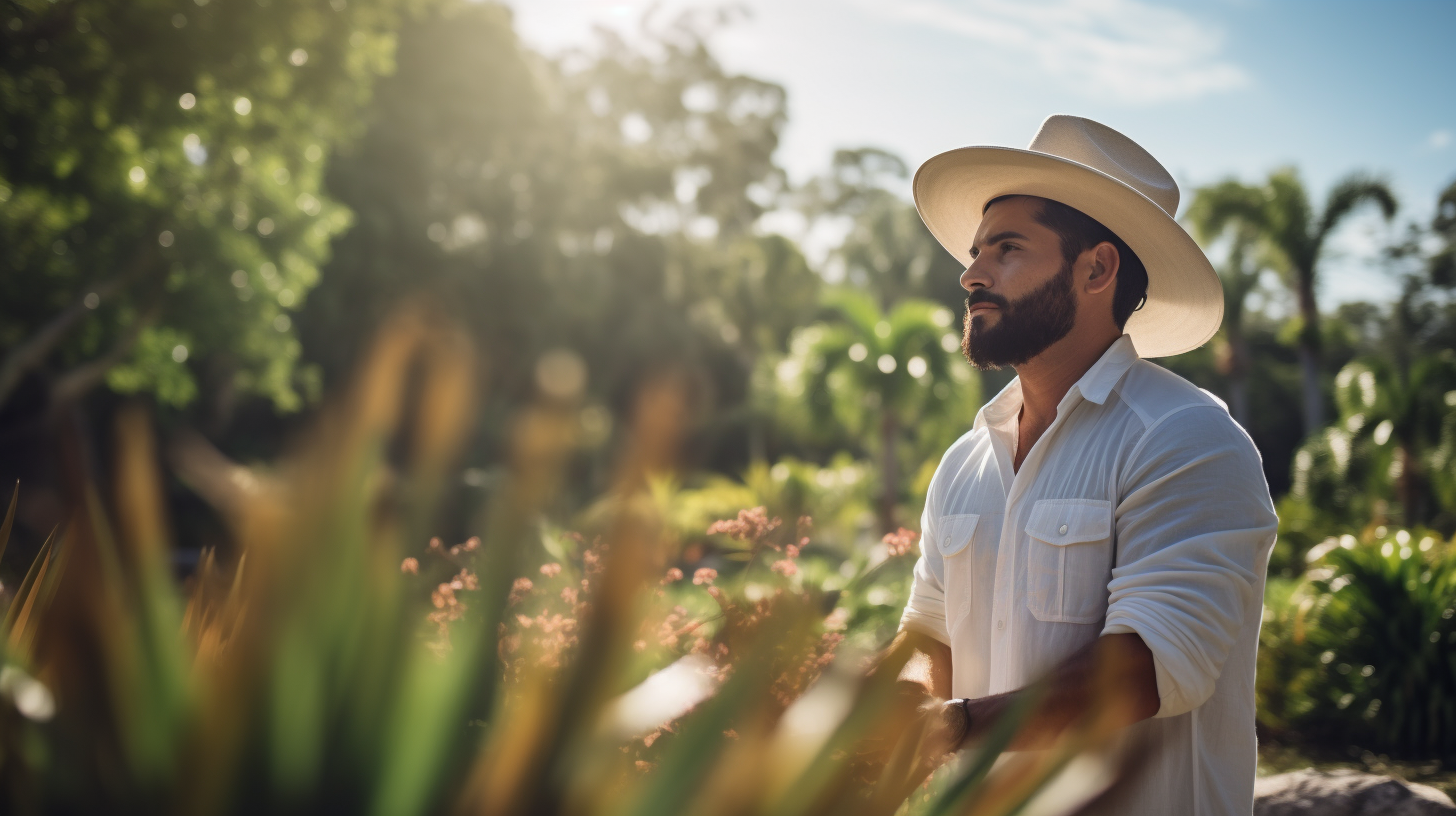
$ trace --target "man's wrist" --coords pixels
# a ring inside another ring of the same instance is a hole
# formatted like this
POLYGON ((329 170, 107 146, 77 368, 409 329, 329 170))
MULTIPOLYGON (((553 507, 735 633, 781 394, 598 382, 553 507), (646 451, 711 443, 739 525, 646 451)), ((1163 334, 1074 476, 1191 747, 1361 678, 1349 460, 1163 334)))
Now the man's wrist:
POLYGON ((959 749, 971 733, 974 723, 974 719, 968 698, 953 698, 941 704, 941 716, 952 751, 959 749))

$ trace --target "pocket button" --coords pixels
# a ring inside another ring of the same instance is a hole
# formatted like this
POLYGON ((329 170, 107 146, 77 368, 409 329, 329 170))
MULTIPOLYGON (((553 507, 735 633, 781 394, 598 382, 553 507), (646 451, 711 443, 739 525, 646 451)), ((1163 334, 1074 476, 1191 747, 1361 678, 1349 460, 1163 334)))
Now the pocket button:
POLYGON ((1066 524, 1062 524, 1058 529, 1059 534, 1065 535, 1068 531, 1068 527, 1066 524))

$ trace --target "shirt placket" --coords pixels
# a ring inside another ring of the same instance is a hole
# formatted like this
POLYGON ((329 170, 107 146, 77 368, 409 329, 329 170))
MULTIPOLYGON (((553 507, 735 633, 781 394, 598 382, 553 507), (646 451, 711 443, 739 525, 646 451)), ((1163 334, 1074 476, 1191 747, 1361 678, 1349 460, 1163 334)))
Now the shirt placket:
MULTIPOLYGON (((1005 511, 998 547, 992 611, 990 639, 992 657, 989 675, 989 693, 995 694, 1013 690, 1019 678, 1012 672, 1016 653, 1017 605, 1024 600, 1015 579, 1019 544, 1022 537, 1019 508, 1028 484, 1035 481, 1035 476, 1051 445, 1051 441, 1070 415, 1073 407, 1081 398, 1079 390, 1074 386, 1059 403, 1056 416, 1045 432, 1040 436, 1011 480, 1006 499, 1005 511)), ((997 455, 1013 456, 1011 445, 996 448, 997 455)), ((1015 435, 1017 422, 1013 419, 1012 426, 1015 435)))

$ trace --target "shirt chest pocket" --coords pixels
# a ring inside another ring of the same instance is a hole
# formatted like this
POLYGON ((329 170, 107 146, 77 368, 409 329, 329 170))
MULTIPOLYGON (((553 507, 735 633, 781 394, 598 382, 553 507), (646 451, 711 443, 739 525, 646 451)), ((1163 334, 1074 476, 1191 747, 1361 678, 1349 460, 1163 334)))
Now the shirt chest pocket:
POLYGON ((951 558, 962 554, 967 548, 976 532, 981 517, 977 514, 944 515, 939 521, 935 544, 942 558, 951 558))
POLYGON ((1105 613, 1113 547, 1111 502, 1085 499, 1039 500, 1033 505, 1025 530, 1028 535, 1027 562, 1027 602, 1029 610, 1038 620, 1050 622, 1098 623, 1105 613))

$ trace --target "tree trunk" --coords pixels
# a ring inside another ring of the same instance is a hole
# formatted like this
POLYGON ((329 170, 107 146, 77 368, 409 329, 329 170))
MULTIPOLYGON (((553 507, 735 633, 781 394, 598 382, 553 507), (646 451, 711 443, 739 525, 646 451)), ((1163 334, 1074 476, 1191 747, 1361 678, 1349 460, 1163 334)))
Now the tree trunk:
POLYGON ((1299 340, 1299 356, 1302 376, 1304 435, 1308 437, 1324 427, 1321 380, 1321 360, 1319 314, 1314 292, 1312 275, 1301 276, 1298 297, 1298 303, 1303 323, 1299 340))
POLYGON ((897 456, 898 424, 892 410, 886 409, 882 412, 880 421, 881 463, 881 493, 878 503, 878 522, 881 534, 893 532, 897 527, 895 514, 898 496, 898 461, 897 456))
POLYGON ((1244 378, 1231 379, 1230 386, 1230 408, 1232 416, 1239 425, 1247 430, 1249 429, 1247 383, 1244 378))
POLYGON ((1248 380, 1249 356, 1247 340, 1241 330, 1235 329, 1228 332, 1231 361, 1228 374, 1230 381, 1230 410, 1233 417, 1240 426, 1249 429, 1248 380))
POLYGON ((1424 523, 1424 475, 1421 470, 1420 462, 1411 445, 1402 441, 1397 448, 1396 455, 1400 465, 1400 474, 1397 481, 1397 492, 1401 507, 1403 523, 1409 529, 1424 523))

